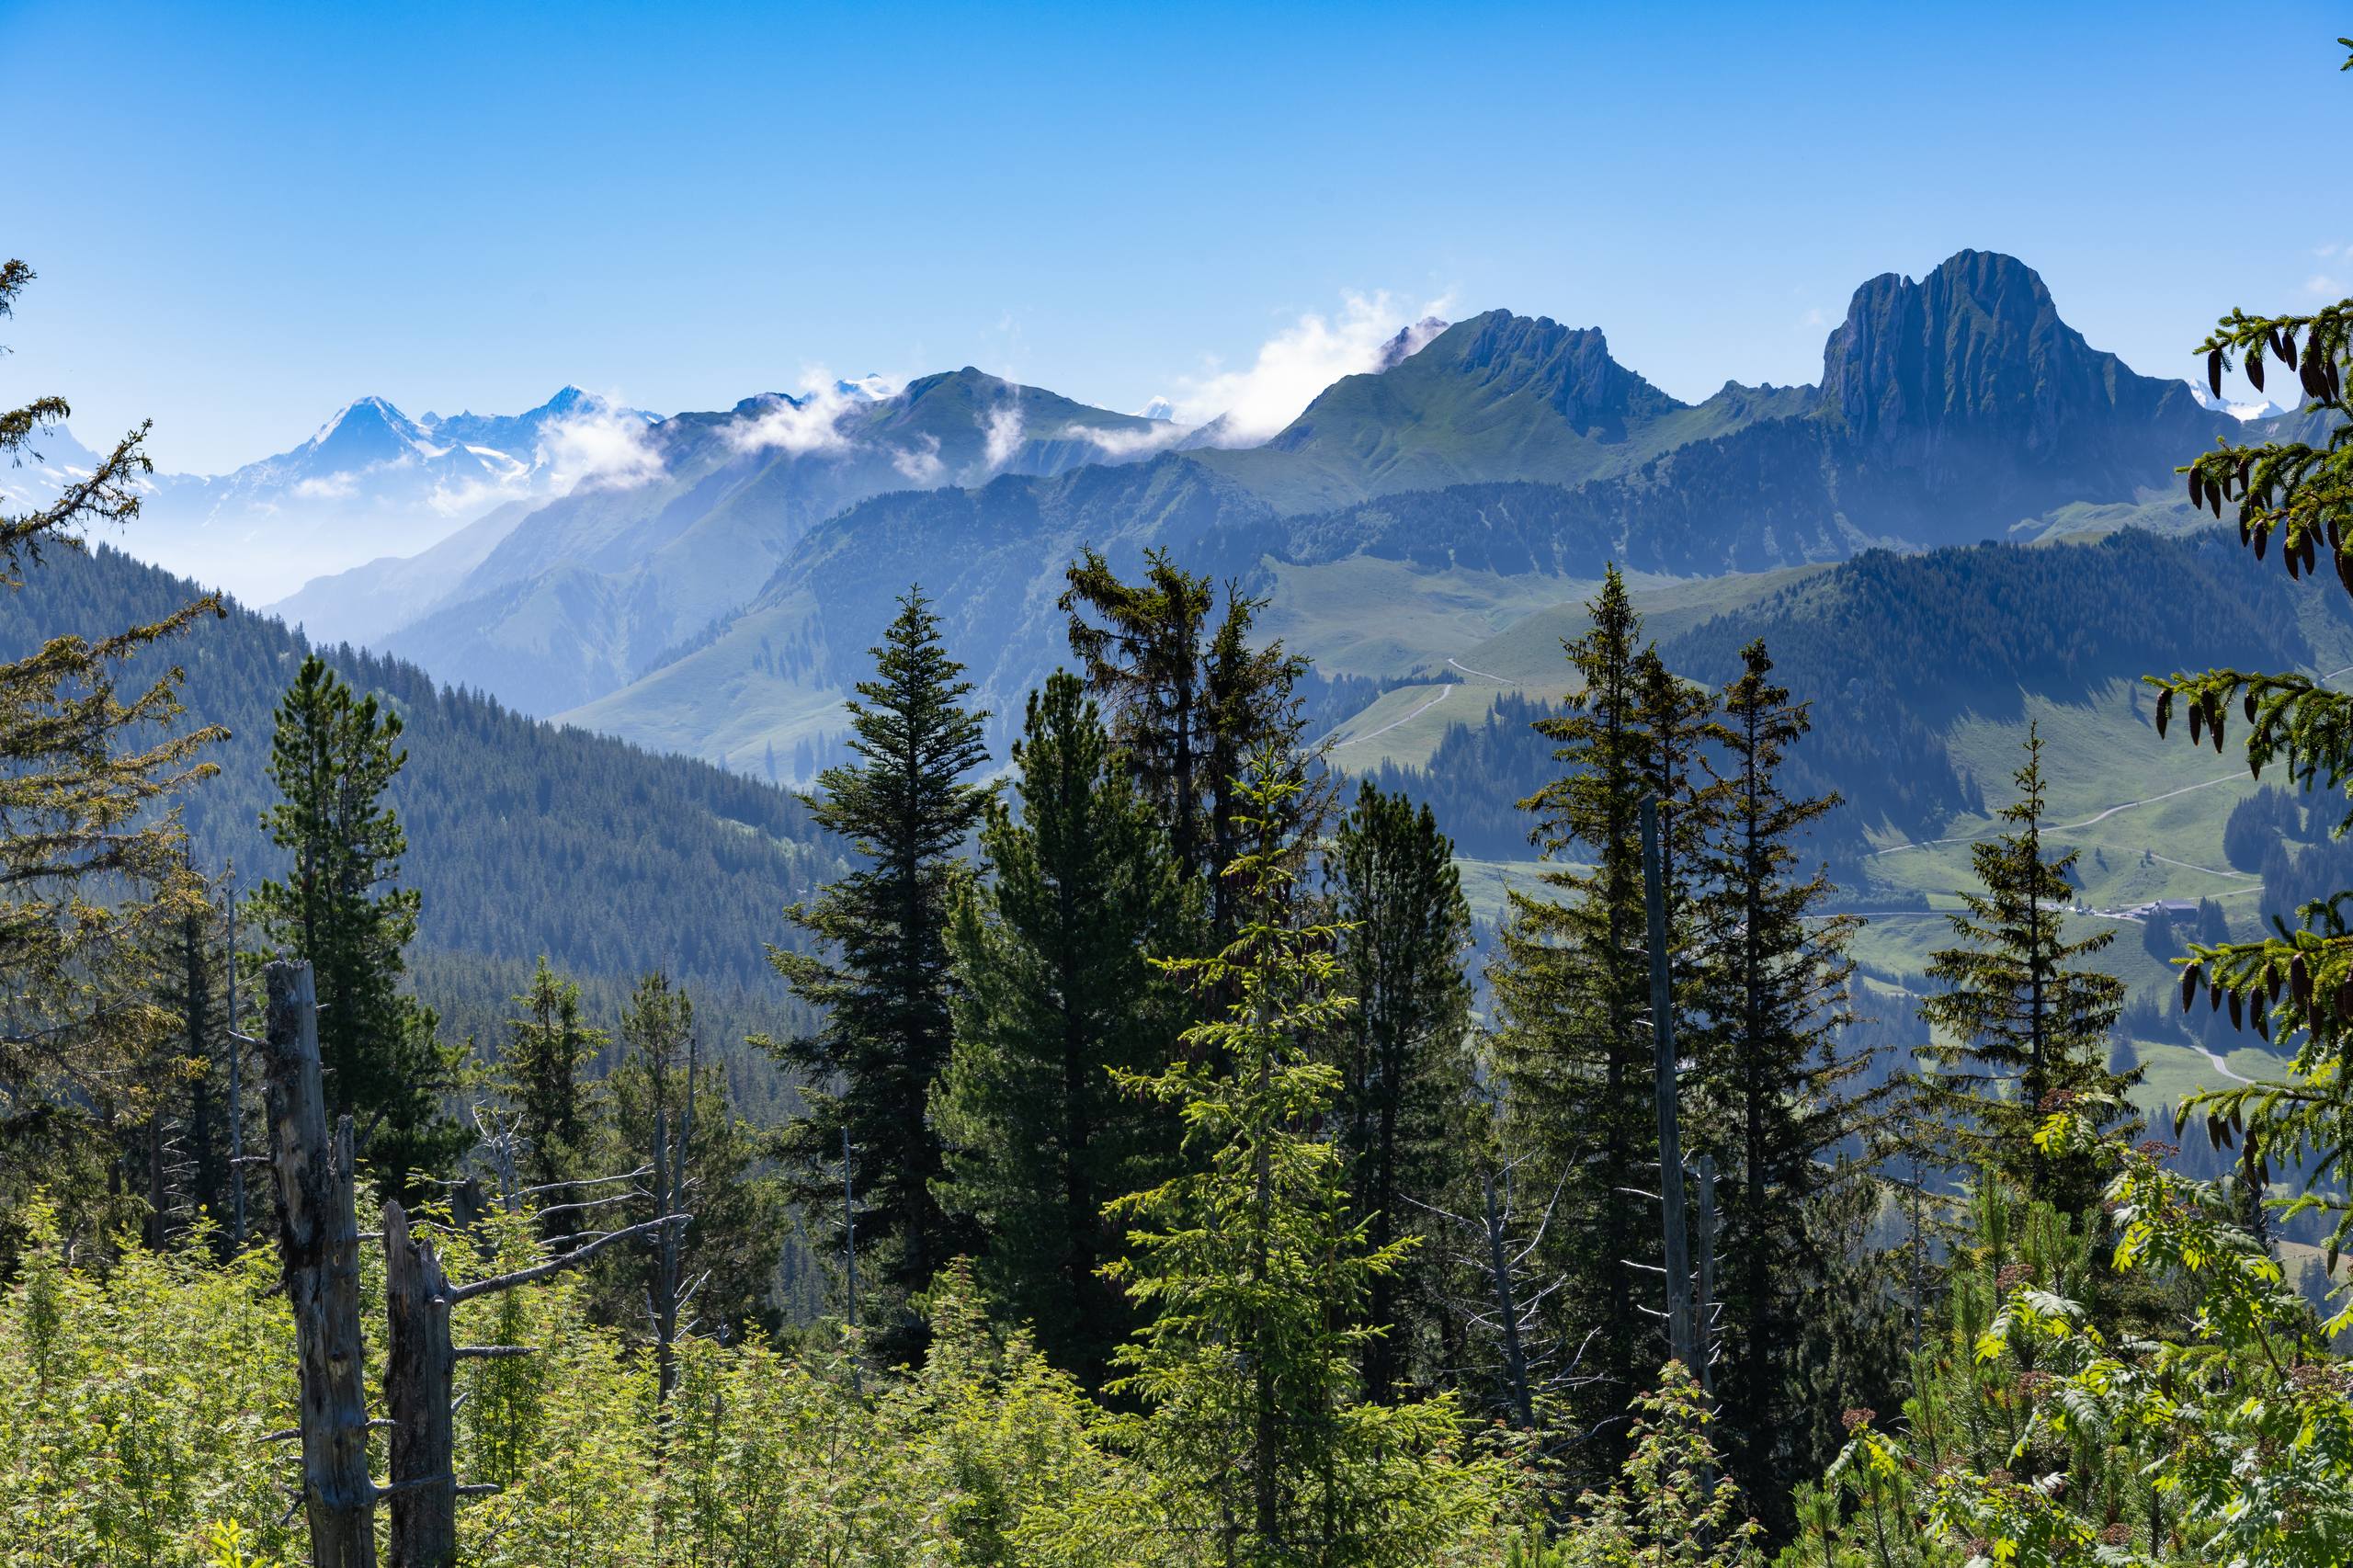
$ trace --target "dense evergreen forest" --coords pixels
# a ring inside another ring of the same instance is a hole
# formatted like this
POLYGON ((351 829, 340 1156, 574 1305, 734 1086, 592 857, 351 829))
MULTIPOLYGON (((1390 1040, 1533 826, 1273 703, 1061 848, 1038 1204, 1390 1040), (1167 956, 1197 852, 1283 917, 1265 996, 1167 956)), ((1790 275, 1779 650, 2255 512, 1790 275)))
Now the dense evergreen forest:
MULTIPOLYGON (((1247 588, 1159 551, 1125 572, 1082 551, 1056 603, 1068 658, 1014 713, 987 715, 932 603, 911 586, 871 641, 840 748, 805 796, 524 720, 391 662, 302 642, 77 538, 137 518, 143 428, 0 533, 0 1562, 103 1565, 837 1564, 1882 1568, 2353 1562, 2353 1377, 2335 1349, 2348 1323, 2288 1288, 2282 1233, 2346 1237, 2353 981, 2336 802, 2353 792, 2353 698, 2313 677, 2313 625, 2353 598, 2352 300, 2308 315, 2223 318, 2204 351, 2300 383, 2325 444, 2183 452, 2188 493, 2241 535, 1865 557, 1662 644, 1611 565, 1563 652, 1558 702, 1506 702, 1421 774, 1342 778, 1312 738, 1363 696, 1267 637, 1247 588), (2263 779, 2224 837, 2280 918, 2265 938, 2237 941, 2211 903, 2149 923, 2198 1039, 2258 1036, 2291 1053, 2280 1077, 2195 1095, 2163 1126, 2135 1109, 2125 985, 2099 965, 2120 927, 2070 920, 2076 855, 2051 832, 2049 738, 2032 727, 2000 778, 1962 772, 1928 720, 2010 696, 2029 665, 2089 693, 2129 680, 2166 743, 2242 753, 2263 779), (1902 1028, 1873 1029, 1835 869, 1849 789, 1906 827, 1965 806, 1992 814, 1902 1028), (1457 851, 1511 836, 1546 862, 1476 956, 1457 851)), ((0 452, 16 452, 67 412, 52 398, 0 416, 0 452)), ((34 280, 6 264, 0 316, 34 280)))
MULTIPOLYGON (((346 680, 402 715, 408 764, 389 787, 388 801, 411 830, 402 877, 431 911, 418 931, 422 949, 529 963, 542 953, 570 971, 626 978, 660 964, 681 975, 744 988, 767 977, 762 953, 741 934, 773 926, 779 910, 838 873, 841 851, 790 793, 707 765, 655 755, 601 736, 524 718, 483 697, 439 686, 413 665, 347 647, 317 650, 346 680)), ((275 706, 311 649, 297 631, 232 605, 124 665, 128 681, 176 665, 187 672, 180 692, 190 719, 228 732, 209 754, 219 773, 180 801, 193 862, 216 875, 233 858, 243 884, 281 874, 288 857, 257 826, 272 790, 266 772, 275 706)), ((159 621, 199 596, 188 583, 103 546, 89 554, 56 554, 0 601, 0 653, 22 658, 55 637, 159 621)))

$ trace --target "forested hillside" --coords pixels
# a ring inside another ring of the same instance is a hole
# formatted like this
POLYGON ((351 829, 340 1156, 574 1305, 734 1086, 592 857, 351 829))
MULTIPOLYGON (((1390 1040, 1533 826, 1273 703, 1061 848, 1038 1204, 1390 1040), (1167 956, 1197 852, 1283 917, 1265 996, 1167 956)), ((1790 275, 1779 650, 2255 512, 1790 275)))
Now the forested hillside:
MULTIPOLYGON (((331 663, 361 690, 379 693, 404 718, 408 761, 391 794, 409 833, 402 881, 423 895, 422 949, 526 965, 543 953, 563 969, 624 981, 659 965, 684 978, 752 989, 767 977, 760 941, 783 938, 780 912, 836 872, 840 853, 790 794, 748 777, 517 715, 483 695, 445 687, 413 665, 347 648, 328 651, 331 663)), ((183 666, 188 722, 226 726, 230 737, 212 752, 221 772, 181 804, 197 864, 216 876, 233 857, 241 887, 285 873, 285 858, 261 834, 273 710, 309 649, 279 622, 233 607, 135 659, 133 672, 183 666)), ((57 553, 17 591, 0 596, 0 657, 19 658, 50 638, 156 620, 198 596, 187 582, 103 546, 88 557, 57 553)))

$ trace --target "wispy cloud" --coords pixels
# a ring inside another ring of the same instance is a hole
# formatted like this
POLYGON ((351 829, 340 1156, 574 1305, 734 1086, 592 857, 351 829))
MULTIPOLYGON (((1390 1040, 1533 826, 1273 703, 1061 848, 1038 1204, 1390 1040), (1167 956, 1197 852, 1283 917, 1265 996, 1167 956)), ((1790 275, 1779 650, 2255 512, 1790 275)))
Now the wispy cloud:
POLYGON ((357 475, 349 472, 338 472, 327 475, 306 478, 297 483, 293 488, 295 496, 306 500, 339 500, 350 497, 357 490, 357 475))
POLYGON ((990 412, 984 430, 984 463, 988 472, 994 472, 1005 467, 1019 449, 1025 436, 1025 422, 1017 400, 1000 404, 990 412))
POLYGON ((862 384, 839 382, 821 367, 805 371, 801 379, 802 396, 798 399, 780 398, 756 415, 735 421, 726 428, 727 440, 739 451, 779 449, 796 456, 847 449, 849 437, 838 428, 840 421, 852 408, 871 401, 862 384))
POLYGON ((551 483, 562 491, 587 483, 616 489, 634 488, 657 477, 664 471, 663 460, 642 419, 606 408, 550 424, 540 434, 537 454, 551 483))
POLYGON ((936 436, 926 434, 921 437, 918 449, 899 449, 892 454, 893 467, 913 483, 926 487, 938 485, 945 479, 946 466, 938 455, 940 444, 936 436))
POLYGON ((1834 324, 1835 319, 1827 310, 1818 306, 1807 309, 1795 324, 1797 328, 1802 330, 1819 330, 1834 324))
POLYGON ((1265 440, 1291 421, 1315 396, 1343 377, 1378 369, 1385 345, 1413 320, 1447 314, 1449 302, 1442 299, 1409 314, 1389 292, 1347 295, 1336 316, 1309 312, 1266 341, 1248 368, 1226 370, 1212 363, 1205 376, 1184 379, 1172 401, 1178 421, 1198 426, 1224 415, 1221 438, 1233 445, 1250 445, 1265 440))
POLYGON ((1108 457, 1125 460, 1172 445, 1188 433, 1187 426, 1168 418, 1155 418, 1148 427, 1099 427, 1071 424, 1062 432, 1064 439, 1083 440, 1093 444, 1108 457))
POLYGON ((2308 293, 2317 297, 2342 296, 2345 290, 2342 283, 2333 276, 2316 273, 2306 280, 2305 289, 2308 293))

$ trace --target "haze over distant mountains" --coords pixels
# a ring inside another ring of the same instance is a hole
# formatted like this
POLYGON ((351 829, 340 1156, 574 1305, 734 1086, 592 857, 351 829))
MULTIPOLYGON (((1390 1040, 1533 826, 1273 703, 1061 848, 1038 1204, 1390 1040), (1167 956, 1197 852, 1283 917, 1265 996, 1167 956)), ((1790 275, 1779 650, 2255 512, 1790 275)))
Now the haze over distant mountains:
POLYGON ((1419 595, 1493 614, 1553 582, 1563 597, 1611 559, 1645 573, 1693 577, 1837 560, 1876 544, 1913 548, 2187 519, 2172 468, 2219 434, 2297 418, 2279 410, 2214 406, 2182 381, 2141 376, 2067 326, 2039 276, 2010 256, 1963 251, 1915 281, 1892 272, 1863 283, 1826 343, 1817 386, 1725 386, 1698 404, 1677 401, 1613 358, 1603 332, 1494 310, 1458 323, 1418 322, 1262 444, 1241 446, 1219 422, 1187 430, 1156 408, 1120 415, 965 368, 892 387, 868 379, 659 419, 567 389, 528 415, 409 417, 377 398, 352 403, 301 447, 217 479, 163 477, 127 548, 201 579, 226 582, 321 636, 362 641, 523 708, 740 767, 822 743, 893 597, 917 580, 938 599, 951 640, 1001 711, 1062 654, 1053 600, 1069 555, 1089 542, 1130 568, 1153 546, 1275 595, 1274 620, 1329 668, 1393 679, 1446 655, 1428 637, 1345 630, 1351 614, 1419 595))

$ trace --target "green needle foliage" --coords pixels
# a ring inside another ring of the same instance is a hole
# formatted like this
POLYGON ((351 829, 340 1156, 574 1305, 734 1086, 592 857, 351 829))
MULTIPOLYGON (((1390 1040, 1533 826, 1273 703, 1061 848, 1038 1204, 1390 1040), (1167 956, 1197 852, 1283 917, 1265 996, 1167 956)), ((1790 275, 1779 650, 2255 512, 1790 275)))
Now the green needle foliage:
POLYGON ((1199 992, 1230 997, 1222 1014, 1186 1032, 1187 1052, 1155 1074, 1122 1073, 1120 1082, 1181 1116, 1188 1169, 1161 1185, 1119 1199, 1112 1211, 1131 1226, 1131 1255, 1110 1267, 1148 1317, 1134 1341, 1120 1352, 1114 1388, 1144 1407, 1117 1431, 1160 1488, 1160 1507, 1196 1532, 1192 1560, 1237 1566, 1424 1562, 1473 1506, 1475 1468, 1449 1463, 1461 1424, 1452 1396, 1382 1406, 1363 1401, 1358 1362, 1372 1329, 1360 1325, 1373 1283, 1403 1267, 1410 1241, 1375 1247, 1349 1210, 1342 1151, 1321 1131, 1341 1083, 1317 1049, 1348 1012, 1334 926, 1300 917, 1295 807, 1306 788, 1291 761, 1269 749, 1258 754, 1236 791, 1246 850, 1225 872, 1249 892, 1251 913, 1229 947, 1211 957, 1165 961, 1199 992))
MULTIPOLYGON (((2309 1160, 2315 1176, 2295 1207, 2332 1210, 2331 1262, 2353 1228, 2353 1208, 2345 1201, 2353 1157, 2353 1093, 2348 1093, 2348 1044, 2353 1044, 2353 926, 2347 924, 2348 892, 2303 905, 2297 923, 2258 941, 2192 944, 2181 980, 2185 1010, 2201 997, 2263 1038, 2296 1040, 2294 1062, 2285 1079, 2199 1095, 2183 1106, 2180 1119, 2201 1119, 2217 1146, 2241 1143, 2257 1172, 2272 1161, 2309 1160)), ((2190 499, 2221 517, 2225 502, 2235 504, 2241 542, 2260 560, 2274 550, 2290 578, 2318 582, 2325 549, 2336 581, 2320 591, 2353 593, 2353 409, 2344 389, 2353 364, 2353 299, 2305 314, 2256 315, 2234 309, 2201 345, 2212 385, 2235 362, 2260 390, 2268 362, 2295 376, 2313 433, 2310 439, 2250 446, 2222 443, 2184 468, 2190 499)), ((2222 752, 2234 712, 2247 727, 2243 751, 2254 776, 2276 766, 2297 789, 2339 795, 2353 791, 2353 696, 2327 689, 2308 675, 2217 669, 2152 677, 2158 733, 2185 718, 2188 739, 2222 752)))
POLYGON ((406 760, 400 718, 370 696, 359 697, 317 654, 306 658, 278 710, 269 771, 280 797, 262 816, 271 840, 290 855, 289 875, 256 887, 251 901, 263 943, 312 963, 319 1001, 319 1037, 330 1115, 353 1115, 362 1152, 399 1187, 414 1173, 443 1170, 465 1146, 467 1134, 441 1116, 438 1095, 451 1076, 435 1039, 436 1017, 404 990, 405 949, 416 932, 420 897, 395 886, 407 839, 385 796, 406 760))
POLYGON ((918 589, 908 594, 874 653, 877 670, 847 704, 857 762, 825 769, 809 802, 820 824, 847 840, 866 863, 788 915, 833 957, 770 947, 770 960, 797 994, 826 1015, 816 1033, 779 1043, 777 1054, 807 1075, 808 1115, 790 1126, 783 1142, 794 1196, 805 1215, 840 1233, 844 1137, 858 1207, 857 1238, 876 1260, 869 1279, 883 1288, 881 1344, 887 1357, 920 1345, 921 1327, 904 1303, 973 1238, 942 1205, 936 1187, 945 1173, 944 1148, 929 1110, 935 1083, 950 1056, 952 979, 947 934, 954 905, 972 873, 956 854, 984 815, 991 790, 961 781, 985 762, 982 714, 962 706, 972 687, 938 642, 938 621, 918 589))
POLYGON ((1795 1477, 1817 1468, 1821 1459, 1798 1448, 1807 1427, 1796 1382, 1799 1346, 1808 1317, 1802 1298, 1843 1261, 1818 1200, 1833 1183, 1853 1177, 1836 1160, 1872 1131, 1880 1096, 1858 1091, 1871 1053, 1840 1047, 1841 1033, 1856 1022, 1847 945, 1861 922, 1824 910, 1834 891, 1825 871, 1802 869, 1802 836, 1838 804, 1836 796, 1792 797, 1783 778, 1790 752, 1813 729, 1809 708, 1772 679, 1772 659, 1759 641, 1743 649, 1743 674, 1723 690, 1717 748, 1704 757, 1703 838, 1694 852, 1694 1056, 1698 1059, 1696 1140, 1721 1156, 1723 1229, 1717 1245, 1730 1423, 1744 1485, 1773 1515, 1795 1477))
POLYGON ((1014 748, 1016 811, 995 801, 980 839, 992 875, 960 900, 947 937, 959 984, 952 1004, 957 1041, 935 1107, 949 1147, 942 1201, 988 1236, 980 1276, 1009 1321, 1031 1324, 1041 1348, 1089 1387, 1099 1386, 1111 1351, 1131 1326, 1128 1302, 1100 1271, 1120 1252, 1120 1233, 1102 1212, 1108 1199, 1162 1180, 1175 1153, 1175 1125, 1163 1112, 1118 1087, 1115 1074, 1153 1070, 1169 1060, 1192 1011, 1181 987, 1152 964, 1150 954, 1189 954, 1199 947, 1199 888, 1181 879, 1152 808, 1132 785, 1077 676, 1059 672, 1029 700, 1023 736, 1014 748))
MULTIPOLYGON (((541 955, 526 991, 512 999, 521 1015, 508 1019, 508 1040, 496 1065, 498 1092, 516 1116, 514 1131, 523 1148, 517 1162, 523 1185, 546 1188, 585 1174, 581 1164, 587 1128, 588 1089, 582 1072, 607 1044, 607 1033, 582 1021, 579 984, 557 974, 541 955)), ((564 1200, 570 1194, 542 1197, 542 1206, 564 1200)))
POLYGON ((1426 1369, 1443 1358, 1441 1346, 1415 1345, 1418 1331, 1438 1330, 1448 1314, 1440 1287, 1440 1260, 1428 1237, 1428 1212, 1466 1190, 1477 1122, 1472 1115, 1471 987, 1463 968, 1472 926, 1449 841, 1428 808, 1366 783, 1337 831, 1327 865, 1336 905, 1342 982, 1356 1002, 1338 1031, 1339 1132, 1356 1210, 1376 1251, 1411 1235, 1424 1241, 1395 1276, 1377 1275, 1371 1283, 1366 1321, 1380 1331, 1365 1346, 1364 1379, 1370 1397, 1385 1401, 1416 1360, 1426 1369))
POLYGON ((1594 1333, 1582 1364, 1592 1374, 1574 1418, 1587 1427, 1619 1422, 1654 1362, 1627 1260, 1654 1259, 1659 1240, 1656 1212, 1639 1194, 1656 1188, 1657 1129, 1649 1021, 1650 984, 1639 812, 1663 753, 1644 722, 1664 693, 1645 677, 1639 618, 1614 565, 1590 607, 1591 630, 1564 649, 1579 683, 1562 713, 1534 726, 1554 743, 1561 775, 1519 804, 1535 817, 1530 837, 1548 859, 1577 858, 1542 873, 1557 899, 1513 892, 1489 972, 1499 1022, 1494 1050, 1506 1092, 1507 1138, 1538 1157, 1548 1178, 1566 1175, 1565 1212, 1550 1226, 1546 1268, 1568 1282, 1553 1302, 1564 1324, 1594 1333))
MULTIPOLYGON (((174 803, 182 790, 215 771, 205 754, 225 733, 213 726, 171 733, 182 714, 178 668, 125 689, 117 684, 125 663, 220 608, 206 598, 147 623, 53 638, 23 657, 0 663, 0 1256, 12 1249, 33 1179, 62 1180, 77 1232, 130 1218, 99 1172, 108 1122, 141 1123, 151 1114, 131 1063, 155 1061, 176 1022, 149 988, 153 955, 186 918, 204 914, 204 888, 185 864, 185 840, 174 803)), ((15 593, 46 550, 82 551, 81 530, 136 518, 140 480, 150 472, 142 425, 48 506, 19 515, 0 514, 0 594, 15 593)), ((63 398, 44 397, 0 415, 0 464, 17 462, 71 410, 63 398)), ((0 319, 35 276, 21 261, 0 262, 0 319)))
POLYGON ((2098 1199, 2097 1170, 2053 1156, 2033 1136, 2058 1095, 2092 1095, 2119 1108, 2139 1073, 2111 1074, 2107 1065, 2110 1035, 2121 1013, 2125 987, 2113 977, 2080 964, 2113 941, 2112 928, 2070 942, 2063 932, 2075 851, 2050 853, 2042 836, 2046 810, 2040 735, 2030 729, 2025 763, 2014 777, 2019 798, 1999 814, 2012 828, 1972 848, 1981 892, 1962 893, 1964 912, 1950 918, 1961 945, 1935 953, 1927 973, 1949 988, 1921 1003, 1921 1014, 1942 1036, 1919 1052, 1935 1068, 1921 1088, 1949 1137, 1949 1164, 1962 1171, 1986 1165, 2068 1213, 2086 1213, 2098 1199))

